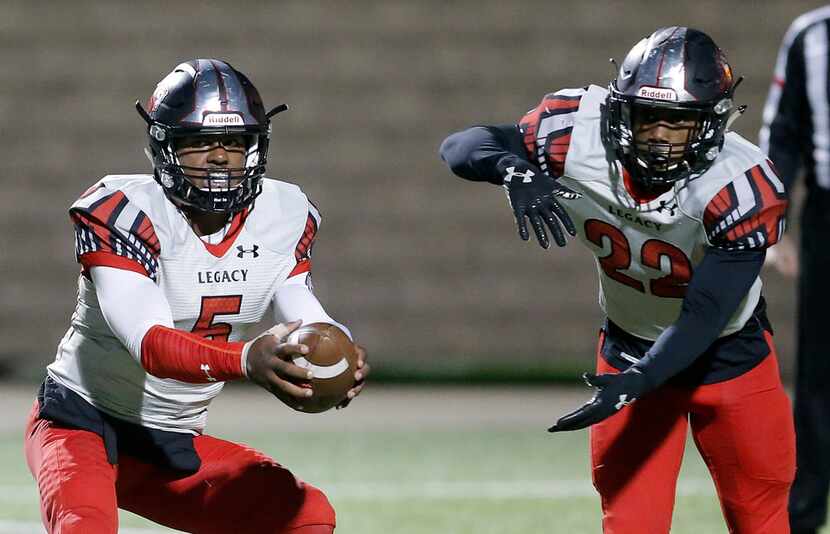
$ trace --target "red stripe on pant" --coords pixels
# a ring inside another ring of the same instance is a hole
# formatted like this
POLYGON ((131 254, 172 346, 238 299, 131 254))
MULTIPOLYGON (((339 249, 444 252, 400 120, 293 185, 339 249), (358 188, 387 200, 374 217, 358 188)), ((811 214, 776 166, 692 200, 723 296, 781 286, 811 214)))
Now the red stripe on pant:
POLYGON ((117 507, 125 509, 171 528, 198 534, 254 533, 331 534, 335 524, 334 510, 321 490, 296 478, 287 470, 262 453, 242 445, 205 435, 194 437, 194 445, 203 463, 198 473, 182 478, 173 471, 141 462, 130 456, 121 454, 118 467, 107 462, 102 438, 91 432, 60 427, 37 417, 37 402, 26 427, 25 448, 27 463, 40 488, 42 521, 50 534, 116 534, 118 527, 117 507))
MULTIPOLYGON (((695 442, 713 478, 726 522, 732 534, 789 534, 787 511, 788 492, 795 473, 795 438, 791 407, 780 380, 777 359, 771 336, 765 334, 771 353, 757 366, 739 377, 719 383, 687 388, 663 386, 590 429, 593 484, 600 494, 603 513, 603 533, 608 534, 663 534, 669 532, 675 498, 675 490, 689 426, 695 442)), ((598 355, 597 373, 617 372, 598 355)))

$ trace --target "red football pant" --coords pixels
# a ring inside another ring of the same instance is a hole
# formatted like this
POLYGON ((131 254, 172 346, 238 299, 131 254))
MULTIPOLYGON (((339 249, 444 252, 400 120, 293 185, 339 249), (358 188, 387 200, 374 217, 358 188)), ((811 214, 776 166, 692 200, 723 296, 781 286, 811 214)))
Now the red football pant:
MULTIPOLYGON (((711 473, 730 534, 789 534, 787 507, 789 490, 795 471, 795 437, 790 403, 780 381, 777 360, 771 337, 766 335, 771 352, 759 365, 741 376, 722 382, 689 389, 663 386, 590 429, 593 484, 601 495, 604 534, 667 534, 670 529, 676 486, 689 425, 697 446, 711 473)), ((618 372, 598 356, 597 372, 602 373, 618 372)))
POLYGON ((316 488, 295 478, 290 472, 265 455, 242 445, 205 435, 194 438, 194 446, 203 463, 197 473, 181 478, 174 471, 141 462, 130 456, 119 453, 119 465, 108 464, 102 438, 93 432, 63 428, 38 417, 36 402, 25 432, 25 451, 28 465, 39 487, 43 523, 50 534, 117 534, 119 507, 177 530, 200 534, 255 533, 327 534, 333 532, 335 521, 334 511, 324 494, 316 488))

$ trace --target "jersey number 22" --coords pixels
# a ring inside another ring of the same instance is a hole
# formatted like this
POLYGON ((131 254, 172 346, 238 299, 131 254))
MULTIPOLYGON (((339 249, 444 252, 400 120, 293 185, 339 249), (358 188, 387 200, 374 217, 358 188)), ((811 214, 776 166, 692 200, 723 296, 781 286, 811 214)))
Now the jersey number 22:
MULTIPOLYGON (((651 238, 642 245, 640 263, 649 268, 660 270, 662 258, 667 258, 670 266, 670 274, 649 280, 649 292, 655 296, 669 298, 683 298, 692 272, 691 263, 683 251, 667 242, 651 238)), ((585 222, 585 237, 591 242, 599 247, 603 247, 603 237, 607 237, 610 244, 610 254, 598 258, 601 267, 607 276, 640 292, 646 293, 645 283, 620 271, 631 268, 631 248, 627 238, 621 230, 601 220, 590 219, 585 222)))

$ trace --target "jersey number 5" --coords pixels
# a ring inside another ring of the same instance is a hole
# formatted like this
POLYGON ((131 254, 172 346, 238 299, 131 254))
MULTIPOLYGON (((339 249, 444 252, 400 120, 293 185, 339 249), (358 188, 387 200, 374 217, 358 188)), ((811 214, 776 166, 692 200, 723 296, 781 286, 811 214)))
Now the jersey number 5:
MULTIPOLYGON (((671 273, 665 276, 649 280, 649 292, 655 296, 670 298, 683 298, 692 272, 691 263, 683 251, 667 242, 651 238, 642 245, 640 263, 652 269, 661 270, 662 259, 667 258, 671 273)), ((629 242, 621 230, 601 220, 590 219, 585 222, 585 237, 599 247, 604 247, 603 238, 607 237, 610 244, 610 252, 606 256, 598 258, 601 267, 607 276, 640 292, 645 292, 645 284, 641 281, 621 272, 631 267, 631 250, 629 242)))
POLYGON ((223 322, 214 322, 216 315, 234 315, 240 313, 241 307, 242 295, 231 295, 229 296, 203 296, 201 302, 201 310, 198 318, 191 332, 206 338, 210 338, 214 340, 227 341, 232 329, 231 324, 223 322))

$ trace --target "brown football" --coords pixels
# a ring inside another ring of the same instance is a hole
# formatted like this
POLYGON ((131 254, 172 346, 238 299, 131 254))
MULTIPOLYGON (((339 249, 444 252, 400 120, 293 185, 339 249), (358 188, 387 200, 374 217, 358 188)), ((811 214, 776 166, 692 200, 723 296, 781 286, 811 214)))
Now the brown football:
POLYGON ((347 335, 338 327, 323 323, 314 323, 303 325, 289 335, 288 342, 306 344, 311 351, 305 356, 296 355, 293 359, 294 364, 312 371, 313 377, 310 383, 314 396, 305 399, 292 401, 291 406, 296 410, 309 413, 319 413, 330 409, 345 399, 347 393, 354 385, 354 375, 357 363, 357 355, 354 345, 347 335))

